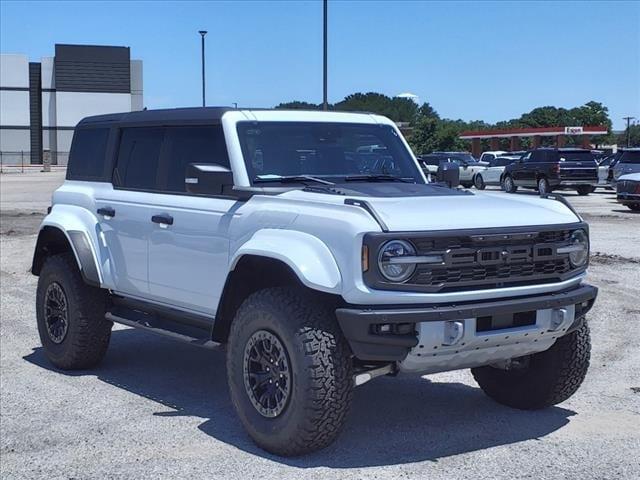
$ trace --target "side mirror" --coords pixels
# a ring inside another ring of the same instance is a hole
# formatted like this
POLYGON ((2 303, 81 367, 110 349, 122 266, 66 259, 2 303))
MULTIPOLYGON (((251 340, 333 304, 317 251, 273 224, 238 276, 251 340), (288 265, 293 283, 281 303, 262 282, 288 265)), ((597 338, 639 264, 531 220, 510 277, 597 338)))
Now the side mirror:
POLYGON ((202 164, 192 163, 187 166, 185 174, 185 185, 187 193, 196 194, 221 195, 229 192, 233 187, 233 174, 229 168, 216 164, 202 164))
POLYGON ((459 177, 460 177, 460 173, 458 164, 454 162, 441 162, 438 168, 437 173, 437 178, 438 182, 442 182, 447 184, 450 188, 454 188, 458 186, 460 182, 459 177))

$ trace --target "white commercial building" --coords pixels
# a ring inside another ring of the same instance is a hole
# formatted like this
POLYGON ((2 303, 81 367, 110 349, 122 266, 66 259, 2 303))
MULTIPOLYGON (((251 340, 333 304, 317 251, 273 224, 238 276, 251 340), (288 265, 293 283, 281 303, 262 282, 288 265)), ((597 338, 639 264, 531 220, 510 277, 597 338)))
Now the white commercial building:
POLYGON ((25 163, 42 163, 43 151, 50 151, 53 163, 66 164, 75 125, 85 116, 139 110, 143 109, 142 61, 130 59, 129 47, 70 45, 55 45, 55 57, 45 57, 39 62, 29 62, 27 56, 18 54, 2 54, 0 59, 0 153, 3 157, 3 163, 18 163, 24 158, 25 163))

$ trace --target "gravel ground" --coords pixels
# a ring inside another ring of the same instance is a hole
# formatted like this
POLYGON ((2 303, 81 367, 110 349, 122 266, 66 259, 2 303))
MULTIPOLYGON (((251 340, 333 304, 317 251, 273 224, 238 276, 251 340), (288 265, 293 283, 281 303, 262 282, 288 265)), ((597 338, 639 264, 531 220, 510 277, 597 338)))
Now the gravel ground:
POLYGON ((600 288, 600 296, 590 316, 593 342, 592 364, 584 384, 575 396, 557 407, 535 412, 521 412, 497 405, 482 394, 467 370, 418 378, 381 378, 356 389, 354 404, 342 437, 326 450, 303 458, 285 459, 267 454, 253 445, 233 413, 227 391, 223 352, 193 348, 138 331, 116 326, 106 360, 95 370, 70 373, 55 370, 44 358, 35 328, 34 293, 37 279, 28 273, 38 224, 49 202, 50 192, 62 181, 63 173, 6 174, 1 176, 0 431, 0 476, 4 478, 301 478, 391 478, 492 478, 640 478, 640 307, 637 302, 640 295, 640 216, 616 204, 611 192, 579 197, 567 193, 567 197, 591 224, 593 258, 588 280, 600 288))

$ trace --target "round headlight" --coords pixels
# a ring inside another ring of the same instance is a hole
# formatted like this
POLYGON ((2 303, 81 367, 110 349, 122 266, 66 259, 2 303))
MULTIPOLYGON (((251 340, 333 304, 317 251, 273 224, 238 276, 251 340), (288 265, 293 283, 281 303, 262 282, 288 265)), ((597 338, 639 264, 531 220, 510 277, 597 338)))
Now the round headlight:
POLYGON ((589 254, 589 242, 587 234, 584 230, 577 230, 572 233, 570 241, 571 246, 580 247, 570 252, 569 257, 572 267, 579 267, 584 266, 587 262, 589 254))
POLYGON ((402 240, 393 240, 388 242, 381 248, 378 259, 379 267, 381 274, 388 280, 394 282, 402 282, 408 279, 414 272, 417 264, 404 261, 403 257, 412 256, 416 255, 416 250, 409 242, 402 240))

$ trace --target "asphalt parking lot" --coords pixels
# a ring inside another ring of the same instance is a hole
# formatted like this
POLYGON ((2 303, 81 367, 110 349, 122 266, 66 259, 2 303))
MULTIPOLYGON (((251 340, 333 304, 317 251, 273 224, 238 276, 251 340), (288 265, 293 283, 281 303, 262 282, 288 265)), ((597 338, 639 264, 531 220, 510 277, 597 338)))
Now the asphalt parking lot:
POLYGON ((566 197, 590 224, 592 247, 589 281, 600 288, 599 298, 590 316, 593 346, 591 368, 579 393, 559 406, 542 411, 522 412, 497 405, 482 394, 467 370, 416 378, 380 378, 356 389, 355 400, 343 434, 336 443, 319 453, 289 460, 270 455, 254 446, 233 413, 227 390, 223 352, 193 348, 132 329, 116 326, 105 361, 95 370, 69 373, 56 370, 43 357, 36 329, 34 299, 36 279, 28 273, 38 225, 49 203, 51 191, 63 180, 63 172, 41 173, 1 174, 0 243, 1 256, 0 347, 0 477, 4 478, 319 478, 447 478, 584 478, 640 479, 640 215, 616 203, 612 192, 601 190, 584 198, 568 192, 566 197))

